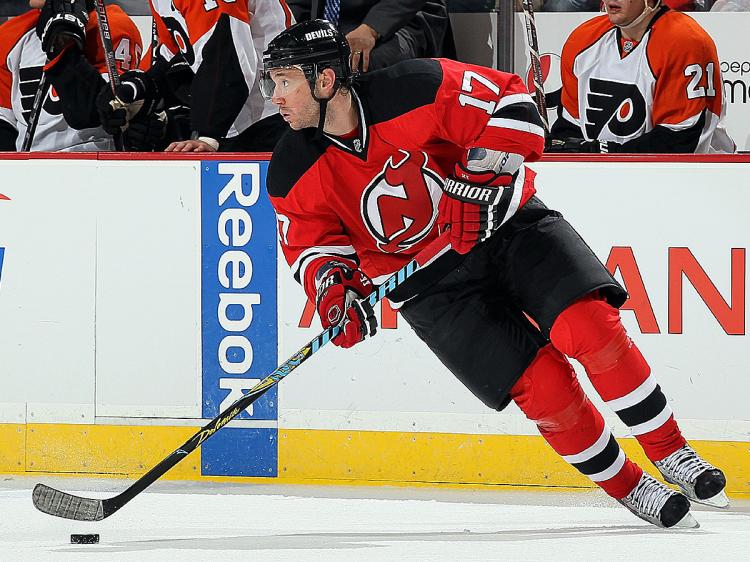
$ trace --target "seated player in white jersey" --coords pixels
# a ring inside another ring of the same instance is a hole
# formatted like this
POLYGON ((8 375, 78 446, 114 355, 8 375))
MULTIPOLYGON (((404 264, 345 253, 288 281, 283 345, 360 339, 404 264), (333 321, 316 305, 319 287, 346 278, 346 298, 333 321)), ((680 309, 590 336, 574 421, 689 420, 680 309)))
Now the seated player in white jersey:
MULTIPOLYGON (((34 99, 44 68, 50 87, 43 100, 37 126, 30 147, 34 151, 106 151, 115 149, 113 139, 101 126, 94 102, 100 90, 106 87, 106 65, 92 0, 30 0, 31 10, 0 25, 0 150, 14 151, 22 148, 34 99)), ((119 73, 138 66, 142 50, 140 33, 130 18, 117 5, 109 5, 107 11, 116 63, 119 73)))
POLYGON ((292 15, 283 0, 238 0, 230 2, 223 0, 151 0, 152 15, 155 21, 158 38, 157 56, 148 70, 129 73, 123 77, 114 106, 112 93, 104 90, 96 103, 106 130, 114 133, 127 127, 132 119, 145 119, 159 110, 170 91, 181 90, 186 92, 185 103, 190 106, 191 138, 170 143, 165 150, 186 152, 241 151, 271 151, 284 130, 284 124, 273 105, 262 98, 256 78, 261 68, 261 54, 269 40, 292 23, 292 15), (188 67, 188 72, 179 72, 182 83, 175 83, 174 60, 188 67))
MULTIPOLYGON (((687 444, 650 366, 625 331, 617 311, 628 295, 566 220, 535 197, 535 174, 523 164, 541 157, 545 138, 541 117, 521 79, 516 75, 444 59, 415 59, 353 77, 350 48, 345 38, 325 20, 298 23, 274 39, 266 50, 261 86, 291 127, 274 150, 267 176, 268 193, 279 220, 280 245, 293 274, 315 306, 324 327, 343 326, 333 344, 349 348, 375 333, 377 320, 365 296, 448 229, 450 245, 389 295, 403 317, 446 367, 488 407, 501 411, 513 399, 558 454, 638 516, 661 527, 696 527, 688 499, 716 506, 727 506, 724 474, 704 460, 687 444), (617 413, 667 480, 679 485, 685 495, 669 489, 627 458, 594 405, 586 397, 566 356, 579 360, 602 399, 617 413)), ((356 357, 342 353, 341 360, 356 369, 356 357)))
POLYGON ((559 115, 552 127, 548 152, 703 153, 735 153, 736 147, 724 128, 725 101, 719 60, 714 42, 693 18, 662 5, 660 0, 602 0, 608 14, 589 19, 573 31, 563 47, 561 64, 562 92, 559 115))

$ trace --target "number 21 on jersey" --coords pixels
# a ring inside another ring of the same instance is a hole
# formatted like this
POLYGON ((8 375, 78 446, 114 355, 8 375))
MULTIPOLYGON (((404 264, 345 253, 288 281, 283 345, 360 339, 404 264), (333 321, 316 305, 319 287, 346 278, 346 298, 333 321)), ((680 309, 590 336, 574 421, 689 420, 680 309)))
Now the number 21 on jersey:
POLYGON ((705 65, 706 83, 706 87, 700 85, 704 71, 700 64, 692 64, 686 67, 684 71, 684 75, 691 78, 687 88, 687 95, 688 99, 694 99, 704 97, 714 97, 716 93, 714 86, 714 62, 710 62, 705 65))

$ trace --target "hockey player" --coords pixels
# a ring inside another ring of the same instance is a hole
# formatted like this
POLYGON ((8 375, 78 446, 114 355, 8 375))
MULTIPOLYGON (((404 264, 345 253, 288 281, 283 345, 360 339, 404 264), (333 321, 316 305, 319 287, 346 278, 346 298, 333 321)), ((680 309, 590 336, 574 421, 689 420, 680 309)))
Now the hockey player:
POLYGON ((559 119, 552 126, 550 151, 560 152, 702 153, 735 151, 735 145, 723 126, 725 103, 720 65, 713 39, 690 17, 661 5, 661 0, 603 0, 607 13, 588 20, 573 31, 563 47, 561 64, 562 94, 559 119))
POLYGON ((697 525, 689 512, 689 499, 658 482, 625 456, 600 415, 582 391, 566 355, 583 363, 596 390, 626 423, 660 471, 694 501, 726 506, 724 474, 701 458, 687 444, 645 359, 622 327, 617 308, 626 300, 626 293, 567 222, 535 197, 534 173, 523 165, 540 157, 545 142, 541 119, 519 76, 443 59, 414 59, 352 79, 349 47, 344 37, 325 21, 313 20, 294 25, 273 40, 264 55, 263 92, 274 101, 291 129, 274 150, 267 178, 268 192, 278 216, 281 246, 294 275, 316 306, 324 328, 343 322, 343 330, 333 342, 349 348, 376 332, 376 318, 362 297, 436 238, 439 229, 449 228, 451 244, 431 264, 416 273, 392 294, 405 319, 436 355, 485 405, 500 411, 513 399, 561 456, 642 519, 664 527, 697 525))
MULTIPOLYGON (((10 20, 0 27, 0 150, 13 151, 21 149, 36 92, 44 69, 51 87, 45 96, 31 147, 35 151, 105 151, 114 149, 112 137, 101 128, 94 101, 100 89, 106 86, 106 65, 92 0, 30 0, 29 5, 34 9, 10 20)), ((107 8, 117 68, 123 73, 137 66, 142 52, 141 38, 136 26, 120 8, 114 5, 107 8)))
POLYGON ((266 102, 260 93, 256 78, 262 66, 261 53, 268 41, 291 24, 292 16, 283 0, 239 0, 230 2, 226 0, 151 0, 152 14, 156 22, 159 46, 157 60, 147 72, 135 72, 123 77, 115 104, 110 93, 103 91, 97 105, 106 129, 113 133, 126 126, 131 119, 156 110, 166 90, 177 87, 167 78, 170 60, 179 55, 192 69, 188 85, 192 130, 191 139, 170 144, 166 151, 209 152, 218 150, 245 151, 271 151, 285 127, 273 104, 266 102))

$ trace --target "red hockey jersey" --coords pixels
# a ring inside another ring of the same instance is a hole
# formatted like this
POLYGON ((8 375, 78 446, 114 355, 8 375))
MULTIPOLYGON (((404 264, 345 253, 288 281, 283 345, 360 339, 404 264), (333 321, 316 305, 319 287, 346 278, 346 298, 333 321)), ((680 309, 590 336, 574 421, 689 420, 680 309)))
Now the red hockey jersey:
MULTIPOLYGON (((278 217, 282 249, 296 279, 303 284, 309 297, 315 296, 314 274, 318 267, 333 257, 357 265, 377 283, 401 267, 438 235, 436 221, 444 178, 471 147, 480 147, 519 154, 529 161, 537 160, 543 151, 544 132, 539 114, 521 79, 515 75, 454 61, 421 59, 407 61, 357 78, 351 94, 359 112, 360 127, 356 135, 345 139, 325 135, 316 141, 314 128, 288 132, 277 145, 269 167, 267 188, 278 217)), ((510 193, 500 211, 506 222, 534 193, 533 172, 522 166, 508 189, 510 193)))

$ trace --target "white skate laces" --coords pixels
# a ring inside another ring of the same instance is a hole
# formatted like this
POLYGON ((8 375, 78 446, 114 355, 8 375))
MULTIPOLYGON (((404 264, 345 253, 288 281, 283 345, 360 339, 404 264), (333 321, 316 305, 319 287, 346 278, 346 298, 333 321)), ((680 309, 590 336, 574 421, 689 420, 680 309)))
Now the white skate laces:
POLYGON ((643 473, 635 488, 624 498, 620 502, 638 517, 660 527, 697 528, 699 525, 689 512, 689 501, 682 495, 668 488, 647 473, 643 473))
POLYGON ((716 507, 727 507, 729 502, 724 490, 726 483, 725 477, 721 471, 700 457, 688 444, 661 460, 654 463, 664 477, 667 482, 677 485, 691 500, 716 507))

